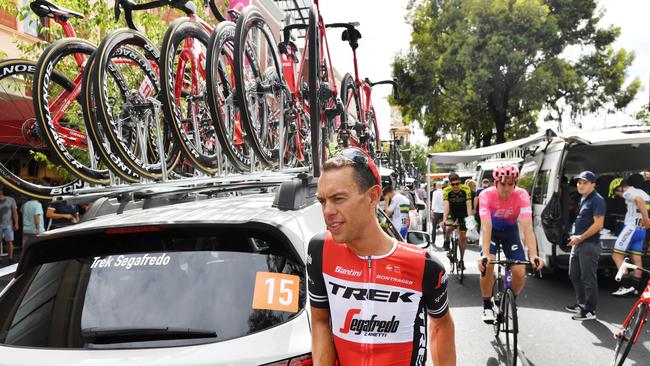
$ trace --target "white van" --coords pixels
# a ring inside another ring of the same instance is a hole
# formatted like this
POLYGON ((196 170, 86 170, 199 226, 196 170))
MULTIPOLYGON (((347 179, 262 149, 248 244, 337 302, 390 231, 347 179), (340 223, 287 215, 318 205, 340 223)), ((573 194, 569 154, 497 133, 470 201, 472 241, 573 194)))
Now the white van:
MULTIPOLYGON (((604 270, 612 269, 614 265, 610 257, 617 233, 621 227, 626 208, 619 198, 611 199, 607 197, 609 185, 612 179, 618 176, 628 177, 632 174, 643 174, 650 166, 650 127, 646 126, 603 129, 561 136, 550 130, 541 132, 528 138, 489 147, 461 152, 453 157, 452 153, 432 154, 428 157, 430 162, 443 162, 451 160, 457 162, 461 159, 473 159, 478 160, 497 153, 515 148, 525 148, 519 185, 528 190, 531 197, 535 235, 537 240, 539 255, 543 257, 549 269, 564 270, 568 267, 570 250, 566 245, 579 200, 574 177, 584 170, 590 170, 598 176, 597 191, 606 199, 608 207, 605 222, 605 227, 601 232, 601 245, 603 249, 600 266, 604 270)), ((650 184, 645 177, 642 181, 642 189, 648 190, 650 184)), ((646 254, 646 260, 650 259, 646 254)))
POLYGON ((500 165, 505 164, 515 164, 520 167, 523 159, 519 158, 509 159, 503 158, 505 159, 488 159, 484 161, 479 162, 477 165, 472 179, 477 182, 479 186, 484 178, 488 178, 491 182, 493 179, 493 173, 494 169, 500 165))

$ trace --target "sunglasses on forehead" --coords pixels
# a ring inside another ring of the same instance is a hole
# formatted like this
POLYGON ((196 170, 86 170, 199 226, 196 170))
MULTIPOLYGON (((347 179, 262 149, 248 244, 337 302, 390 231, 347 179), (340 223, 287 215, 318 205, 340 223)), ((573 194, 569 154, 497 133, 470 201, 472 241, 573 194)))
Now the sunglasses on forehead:
POLYGON ((381 185, 381 179, 377 168, 373 161, 369 157, 368 155, 361 150, 356 148, 346 148, 339 153, 339 157, 340 156, 355 163, 363 166, 370 170, 373 175, 377 179, 377 184, 381 185))

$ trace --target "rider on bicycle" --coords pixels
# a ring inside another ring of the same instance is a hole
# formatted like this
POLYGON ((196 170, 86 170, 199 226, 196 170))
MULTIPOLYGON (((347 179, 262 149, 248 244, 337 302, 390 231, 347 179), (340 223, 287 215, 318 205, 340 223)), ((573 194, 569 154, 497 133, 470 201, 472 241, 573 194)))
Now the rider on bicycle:
MULTIPOLYGON (((524 236, 524 242, 528 249, 529 256, 536 270, 540 270, 544 264, 542 259, 537 256, 537 247, 532 224, 532 211, 528 192, 524 189, 516 186, 519 176, 519 170, 515 164, 508 164, 497 167, 493 173, 495 186, 483 190, 479 196, 481 227, 481 256, 478 260, 478 267, 481 272, 486 271, 489 275, 480 277, 481 294, 483 298, 484 308, 482 320, 488 324, 494 323, 494 314, 491 296, 494 279, 492 275, 494 264, 484 265, 485 259, 494 260, 498 246, 502 249, 507 259, 514 260, 526 260, 525 255, 521 242, 518 225, 521 225, 524 236)), ((516 297, 522 290, 525 283, 525 266, 512 266, 512 288, 516 297)))
POLYGON ((452 173, 448 175, 449 185, 443 191, 444 208, 443 215, 443 221, 447 227, 445 234, 444 248, 449 250, 449 236, 454 226, 458 224, 457 229, 459 233, 460 243, 460 259, 459 266, 464 269, 464 264, 463 260, 465 251, 467 245, 465 217, 473 217, 472 204, 472 194, 470 188, 466 185, 461 183, 458 173, 452 173))

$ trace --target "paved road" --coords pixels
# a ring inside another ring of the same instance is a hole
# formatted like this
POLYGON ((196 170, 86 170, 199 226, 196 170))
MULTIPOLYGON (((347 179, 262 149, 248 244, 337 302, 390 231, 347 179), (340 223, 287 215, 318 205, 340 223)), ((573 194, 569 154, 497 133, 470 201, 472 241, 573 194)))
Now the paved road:
MULTIPOLYGON (((574 303, 574 292, 568 277, 563 274, 552 276, 545 276, 541 279, 529 277, 524 291, 517 300, 519 308, 519 347, 525 356, 521 365, 549 366, 592 365, 609 365, 615 345, 613 334, 619 327, 634 302, 632 298, 614 298, 610 294, 618 285, 612 280, 600 279, 600 302, 597 313, 598 320, 581 322, 571 320, 571 314, 562 309, 567 305, 574 303)), ((456 277, 450 277, 449 288, 451 309, 456 325, 456 340, 459 366, 487 365, 492 366, 503 365, 503 350, 495 340, 491 327, 481 322, 482 304, 479 288, 479 274, 476 265, 478 247, 474 245, 469 248, 466 257, 467 268, 465 282, 461 286, 456 277)), ((650 365, 650 323, 631 352, 625 365, 650 365)), ((435 252, 434 255, 447 264, 444 252, 435 252)))

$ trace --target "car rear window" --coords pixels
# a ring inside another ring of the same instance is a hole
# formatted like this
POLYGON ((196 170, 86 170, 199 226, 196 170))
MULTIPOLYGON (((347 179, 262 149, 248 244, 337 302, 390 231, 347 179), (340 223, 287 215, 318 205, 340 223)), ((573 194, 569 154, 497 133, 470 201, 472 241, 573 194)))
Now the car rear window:
POLYGON ((26 256, 16 280, 0 298, 0 344, 33 347, 122 349, 129 348, 168 347, 224 341, 264 330, 288 321, 304 308, 305 299, 304 266, 286 238, 281 235, 269 235, 268 229, 182 228, 167 227, 159 230, 132 233, 116 231, 54 239, 33 244, 26 256))

